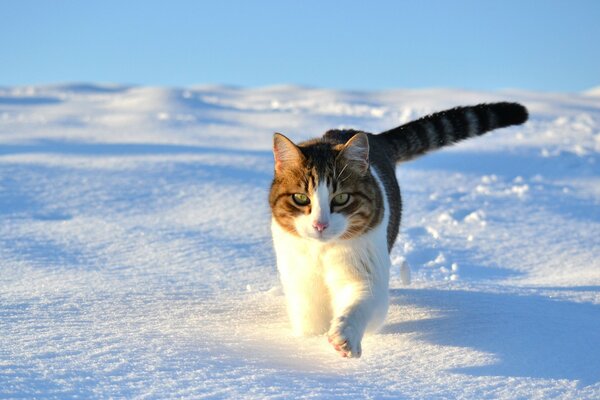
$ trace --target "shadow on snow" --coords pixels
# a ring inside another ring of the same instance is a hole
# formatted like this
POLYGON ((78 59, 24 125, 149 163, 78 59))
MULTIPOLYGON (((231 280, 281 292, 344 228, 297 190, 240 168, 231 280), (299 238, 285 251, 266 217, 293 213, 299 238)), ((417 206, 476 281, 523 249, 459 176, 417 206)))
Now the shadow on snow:
MULTIPOLYGON (((497 376, 579 380, 584 386, 600 382, 600 306, 596 305, 555 300, 535 295, 500 294, 455 290, 410 290, 404 289, 391 291, 391 304, 412 305, 437 311, 438 316, 430 319, 402 322, 385 326, 382 333, 417 333, 425 340, 437 345, 463 347, 495 355, 499 360, 494 364, 453 369, 453 372, 477 376, 497 376)), ((600 288, 592 287, 597 292, 600 288)))

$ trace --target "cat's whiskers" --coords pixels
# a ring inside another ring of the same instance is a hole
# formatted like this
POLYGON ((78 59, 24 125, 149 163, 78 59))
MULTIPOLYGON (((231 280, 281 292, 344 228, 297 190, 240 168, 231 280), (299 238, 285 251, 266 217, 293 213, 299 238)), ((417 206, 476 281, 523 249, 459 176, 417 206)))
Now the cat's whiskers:
MULTIPOLYGON (((337 176, 336 179, 339 179, 340 177, 348 166, 349 164, 350 163, 346 163, 346 165, 345 165, 337 176)), ((335 169, 334 171, 334 177, 335 175, 335 169)), ((343 183, 343 180, 342 181, 343 183)))
POLYGON ((352 176, 352 174, 350 171, 344 178, 338 179, 339 183, 342 183, 350 177, 352 176))

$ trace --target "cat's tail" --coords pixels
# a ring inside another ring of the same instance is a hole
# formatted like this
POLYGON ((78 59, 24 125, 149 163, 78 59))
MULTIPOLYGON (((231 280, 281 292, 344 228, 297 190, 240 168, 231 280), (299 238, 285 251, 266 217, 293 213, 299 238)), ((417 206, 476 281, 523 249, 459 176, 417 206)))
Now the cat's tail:
POLYGON ((458 107, 432 114, 384 132, 378 135, 392 152, 393 159, 397 162, 406 161, 433 150, 456 143, 468 138, 478 136, 495 129, 524 123, 528 118, 528 110, 519 103, 499 102, 495 103, 480 104, 475 106, 458 107))

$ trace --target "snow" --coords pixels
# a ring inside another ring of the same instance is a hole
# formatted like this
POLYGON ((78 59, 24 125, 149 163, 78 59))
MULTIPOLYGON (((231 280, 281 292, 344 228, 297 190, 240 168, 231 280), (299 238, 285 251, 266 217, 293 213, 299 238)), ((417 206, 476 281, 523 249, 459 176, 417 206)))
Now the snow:
POLYGON ((0 89, 0 398, 46 397, 249 398, 600 398, 600 97, 591 94, 538 93, 515 90, 484 92, 437 89, 352 92, 291 86, 246 89, 222 86, 167 88, 74 84, 0 89), (339 126, 378 132, 434 111, 454 106, 501 100, 520 101, 530 109, 531 119, 525 126, 507 128, 397 167, 404 200, 404 216, 400 236, 392 252, 391 308, 383 331, 365 338, 361 360, 340 359, 324 337, 292 338, 278 284, 270 238, 267 193, 272 172, 271 141, 275 130, 299 141, 339 126))

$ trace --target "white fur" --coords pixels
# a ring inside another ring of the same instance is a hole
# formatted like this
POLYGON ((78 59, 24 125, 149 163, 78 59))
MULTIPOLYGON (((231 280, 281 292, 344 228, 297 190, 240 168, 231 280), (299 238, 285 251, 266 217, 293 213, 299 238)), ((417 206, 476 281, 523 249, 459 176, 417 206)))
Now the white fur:
MULTIPOLYGON (((295 334, 299 335, 328 333, 330 340, 344 355, 358 357, 361 353, 361 341, 365 330, 376 330, 383 322, 387 313, 390 260, 387 245, 387 228, 389 220, 389 208, 385 190, 375 170, 370 168, 382 192, 384 201, 384 216, 379 225, 367 233, 353 239, 346 240, 338 239, 348 225, 344 216, 338 213, 329 214, 329 196, 325 204, 323 190, 328 190, 326 186, 320 185, 316 193, 320 213, 328 214, 330 226, 322 232, 332 239, 318 236, 312 225, 315 215, 299 217, 296 225, 302 238, 286 232, 273 218, 272 231, 278 269, 286 297, 288 312, 295 334)), ((316 201, 310 198, 314 210, 316 201)))

